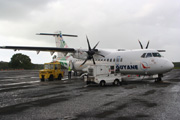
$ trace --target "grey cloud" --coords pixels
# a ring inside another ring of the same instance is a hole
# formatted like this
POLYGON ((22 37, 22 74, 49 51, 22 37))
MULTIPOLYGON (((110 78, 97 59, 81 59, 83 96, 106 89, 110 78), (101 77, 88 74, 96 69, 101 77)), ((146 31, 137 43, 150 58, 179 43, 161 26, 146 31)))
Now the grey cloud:
POLYGON ((138 41, 139 38, 145 47, 148 40, 150 40, 150 44, 149 48, 162 49, 166 49, 168 57, 173 59, 173 61, 180 61, 180 57, 178 57, 174 51, 177 51, 178 46, 180 46, 180 37, 179 33, 180 29, 180 1, 178 0, 108 0, 39 0, 28 0, 30 1, 22 0, 10 0, 2 1, 0 0, 0 23, 2 28, 3 21, 2 23, 1 20, 8 21, 13 21, 5 24, 10 24, 10 26, 5 25, 4 28, 0 29, 0 35, 9 37, 14 37, 15 42, 19 38, 25 38, 27 41, 18 41, 23 45, 27 45, 34 42, 36 46, 55 46, 54 39, 53 37, 41 36, 36 36, 35 33, 42 32, 53 32, 60 29, 63 33, 78 34, 79 38, 64 38, 67 42, 70 47, 80 48, 79 47, 87 48, 86 35, 88 35, 90 41, 92 46, 96 44, 98 40, 100 43, 97 48, 119 48, 136 49, 140 48, 138 41), (14 31, 9 35, 9 30, 14 31))
POLYGON ((11 21, 16 20, 24 19, 24 17, 28 17, 30 12, 33 10, 41 10, 41 11, 45 10, 47 4, 50 2, 57 1, 55 0, 0 0, 0 20, 7 20, 11 21))

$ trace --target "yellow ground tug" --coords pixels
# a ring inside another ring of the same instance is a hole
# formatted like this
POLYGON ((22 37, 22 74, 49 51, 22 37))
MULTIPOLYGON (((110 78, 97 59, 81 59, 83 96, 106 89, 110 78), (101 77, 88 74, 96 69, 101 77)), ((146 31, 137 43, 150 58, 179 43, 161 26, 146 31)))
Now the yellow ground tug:
POLYGON ((61 70, 61 66, 59 62, 53 62, 49 63, 45 63, 44 65, 44 69, 39 71, 39 77, 41 81, 45 81, 47 78, 49 81, 53 81, 54 79, 61 80, 64 76, 64 71, 61 70))

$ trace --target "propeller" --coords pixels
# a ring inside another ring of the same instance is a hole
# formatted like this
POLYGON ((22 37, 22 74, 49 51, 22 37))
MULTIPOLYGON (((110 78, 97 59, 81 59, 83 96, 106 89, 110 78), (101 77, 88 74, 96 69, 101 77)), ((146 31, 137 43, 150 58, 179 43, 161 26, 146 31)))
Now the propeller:
MULTIPOLYGON (((141 47, 141 49, 143 49, 143 45, 141 44, 140 40, 138 40, 141 47)), ((149 40, 146 46, 146 49, 148 49, 149 43, 150 42, 149 40)))
POLYGON ((138 40, 141 47, 142 50, 143 48, 143 47, 140 41, 141 40, 138 40))
POLYGON ((105 57, 105 56, 95 52, 99 52, 98 51, 96 48, 99 43, 99 42, 92 48, 94 49, 91 48, 87 35, 86 37, 88 45, 88 51, 85 51, 88 55, 84 62, 79 66, 85 65, 84 64, 88 61, 86 60, 91 60, 92 59, 93 60, 93 64, 96 64, 94 59, 93 55, 95 55, 95 54, 100 56, 105 57))
POLYGON ((147 49, 148 49, 149 43, 151 41, 148 41, 146 48, 147 49))

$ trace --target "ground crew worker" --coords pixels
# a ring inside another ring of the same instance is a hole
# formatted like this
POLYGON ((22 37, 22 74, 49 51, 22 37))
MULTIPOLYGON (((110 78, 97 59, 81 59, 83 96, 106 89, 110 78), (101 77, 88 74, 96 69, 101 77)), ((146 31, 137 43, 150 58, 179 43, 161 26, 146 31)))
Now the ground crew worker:
POLYGON ((71 67, 69 65, 68 72, 68 79, 71 79, 71 67))

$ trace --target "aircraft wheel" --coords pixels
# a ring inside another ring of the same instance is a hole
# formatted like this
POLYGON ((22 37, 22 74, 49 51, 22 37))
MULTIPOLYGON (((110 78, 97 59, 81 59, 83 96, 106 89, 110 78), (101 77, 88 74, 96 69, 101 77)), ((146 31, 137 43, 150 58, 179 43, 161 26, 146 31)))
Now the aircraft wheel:
POLYGON ((155 79, 156 84, 157 82, 161 82, 163 80, 161 79, 163 78, 159 77, 155 79))
POLYGON ((89 85, 90 83, 90 81, 86 81, 86 84, 89 85))
POLYGON ((106 81, 102 80, 101 79, 100 86, 104 87, 106 83, 104 82, 106 81))

